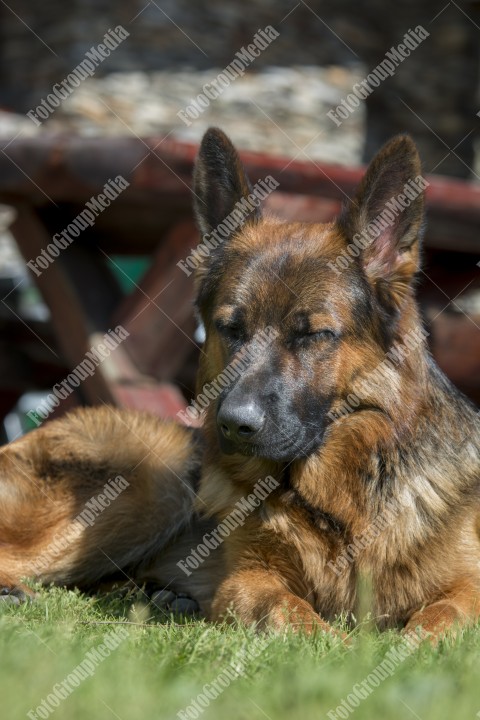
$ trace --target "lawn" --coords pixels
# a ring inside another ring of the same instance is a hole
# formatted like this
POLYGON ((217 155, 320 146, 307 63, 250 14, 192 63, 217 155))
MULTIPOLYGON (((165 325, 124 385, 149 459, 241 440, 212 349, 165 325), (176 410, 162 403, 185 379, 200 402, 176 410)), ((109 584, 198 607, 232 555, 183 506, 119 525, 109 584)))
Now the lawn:
POLYGON ((206 720, 275 720, 337 718, 351 717, 360 720, 475 720, 480 717, 480 628, 465 631, 455 640, 445 641, 436 649, 423 645, 406 656, 397 654, 397 662, 389 661, 393 649, 405 646, 398 633, 354 632, 349 647, 323 635, 311 638, 289 633, 284 636, 256 635, 249 629, 213 626, 201 621, 183 621, 163 618, 160 611, 144 604, 141 592, 127 598, 118 596, 88 597, 76 592, 54 588, 41 591, 37 602, 18 607, 6 605, 0 609, 1 666, 0 679, 0 720, 52 717, 57 720, 155 720, 202 717, 206 720), (370 675, 377 667, 388 668, 385 679, 370 675), (349 694, 351 703, 336 709, 349 694), (357 694, 350 694, 357 683, 357 694), (368 676, 374 679, 361 685, 368 676))

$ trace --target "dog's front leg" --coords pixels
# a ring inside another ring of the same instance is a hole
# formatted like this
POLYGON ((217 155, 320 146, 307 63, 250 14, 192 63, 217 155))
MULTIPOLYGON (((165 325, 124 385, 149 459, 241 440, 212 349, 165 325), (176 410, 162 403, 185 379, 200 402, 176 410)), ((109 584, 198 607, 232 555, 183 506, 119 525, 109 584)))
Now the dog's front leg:
POLYGON ((333 632, 333 628, 318 615, 309 603, 289 590, 281 577, 274 572, 259 568, 246 568, 235 571, 222 582, 216 593, 211 612, 211 619, 217 621, 232 621, 236 618, 246 625, 255 625, 257 629, 268 629, 281 630, 289 627, 308 633, 318 630, 333 632))

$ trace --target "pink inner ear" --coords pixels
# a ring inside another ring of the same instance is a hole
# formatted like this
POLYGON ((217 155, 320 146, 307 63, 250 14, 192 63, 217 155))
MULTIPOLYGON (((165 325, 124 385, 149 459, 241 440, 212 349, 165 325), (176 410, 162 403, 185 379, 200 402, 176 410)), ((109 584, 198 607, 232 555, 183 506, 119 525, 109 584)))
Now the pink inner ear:
POLYGON ((364 260, 364 266, 367 273, 372 276, 375 277, 388 275, 393 269, 398 259, 399 255, 394 236, 394 227, 384 229, 377 238, 365 249, 364 260))

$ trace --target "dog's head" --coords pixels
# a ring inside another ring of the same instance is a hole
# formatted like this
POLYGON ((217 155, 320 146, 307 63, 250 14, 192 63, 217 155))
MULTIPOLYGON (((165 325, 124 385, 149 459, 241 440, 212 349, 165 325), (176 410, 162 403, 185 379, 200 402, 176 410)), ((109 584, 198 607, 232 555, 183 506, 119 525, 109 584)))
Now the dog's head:
MULTIPOLYGON (((219 129, 210 129, 203 138, 194 173, 194 200, 196 216, 203 238, 196 278, 198 308, 206 330, 206 347, 201 361, 198 390, 211 399, 207 415, 211 427, 215 423, 222 451, 285 461, 313 453, 322 443, 327 430, 351 395, 353 414, 369 410, 389 413, 385 392, 374 388, 352 396, 356 381, 379 366, 393 342, 400 340, 416 316, 412 285, 419 258, 419 236, 422 228, 424 183, 415 146, 408 136, 397 136, 380 151, 369 167, 357 191, 335 223, 325 224, 286 223, 261 215, 258 198, 276 184, 272 179, 251 186, 231 141, 219 129)), ((400 383, 392 372, 391 384, 400 383)))

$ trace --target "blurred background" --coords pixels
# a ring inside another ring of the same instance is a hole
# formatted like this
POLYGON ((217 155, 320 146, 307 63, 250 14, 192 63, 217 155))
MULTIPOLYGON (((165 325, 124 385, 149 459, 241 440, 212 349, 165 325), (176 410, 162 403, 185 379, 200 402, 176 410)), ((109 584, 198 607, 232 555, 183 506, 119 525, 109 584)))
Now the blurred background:
POLYGON ((202 341, 192 314, 193 281, 176 266, 199 241, 191 215, 191 172, 197 144, 208 125, 221 126, 240 149, 253 181, 271 174, 280 182, 279 193, 268 200, 268 208, 286 219, 326 221, 334 216, 361 176, 360 168, 394 133, 409 132, 417 143, 430 184, 423 270, 419 274, 420 297, 434 355, 452 380, 475 401, 480 403, 480 193, 478 60, 480 2, 385 1, 207 0, 72 0, 68 2, 21 0, 0 4, 0 149, 0 422, 4 442, 35 426, 30 413, 81 361, 107 330, 121 323, 130 336, 48 415, 55 417, 76 405, 103 402, 148 408, 160 415, 173 416, 193 395, 196 364, 202 341), (37 257, 107 183, 121 173, 130 186, 38 276, 24 264, 37 257), (419 24, 429 35, 338 125, 327 115, 419 24), (187 125, 179 115, 267 25, 279 35, 187 125), (117 25, 129 34, 69 94, 35 122, 30 115, 117 25))

